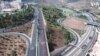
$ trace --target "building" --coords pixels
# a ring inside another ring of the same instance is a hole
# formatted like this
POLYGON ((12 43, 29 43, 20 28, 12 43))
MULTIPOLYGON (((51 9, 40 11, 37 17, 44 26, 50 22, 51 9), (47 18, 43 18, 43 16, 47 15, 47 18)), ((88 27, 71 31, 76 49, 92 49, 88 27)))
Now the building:
POLYGON ((21 4, 20 6, 21 1, 15 0, 11 1, 13 0, 6 0, 8 1, 5 0, 4 1, 0 1, 0 11, 1 13, 6 12, 8 13, 16 10, 21 9, 21 4), (9 3, 9 1, 10 1, 10 2, 9 3))

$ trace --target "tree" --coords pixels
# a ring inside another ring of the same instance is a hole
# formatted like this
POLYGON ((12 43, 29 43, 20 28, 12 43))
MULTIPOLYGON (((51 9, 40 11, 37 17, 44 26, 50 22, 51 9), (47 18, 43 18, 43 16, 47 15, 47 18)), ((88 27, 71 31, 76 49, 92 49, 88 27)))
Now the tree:
POLYGON ((34 8, 33 10, 32 6, 29 6, 28 8, 21 10, 23 11, 18 11, 14 14, 7 14, 9 13, 0 14, 0 28, 5 28, 9 26, 10 25, 12 27, 17 25, 21 25, 31 20, 34 16, 34 8))
POLYGON ((12 55, 10 56, 17 56, 17 55, 16 51, 12 51, 12 55))

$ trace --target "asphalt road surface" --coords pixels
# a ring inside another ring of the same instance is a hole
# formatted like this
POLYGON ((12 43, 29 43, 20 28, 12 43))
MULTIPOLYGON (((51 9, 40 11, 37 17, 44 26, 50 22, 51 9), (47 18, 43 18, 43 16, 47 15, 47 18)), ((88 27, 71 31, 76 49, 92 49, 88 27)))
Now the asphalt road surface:
MULTIPOLYGON (((32 32, 33 32, 32 35, 32 40, 30 44, 30 49, 29 47, 27 56, 36 56, 37 54, 37 49, 36 51, 37 47, 37 40, 36 42, 38 35, 38 31, 37 26, 38 22, 36 21, 39 19, 36 18, 34 23, 35 25, 32 32)), ((38 13, 36 10, 35 13, 38 13)))
POLYGON ((43 18, 42 10, 40 9, 39 8, 39 12, 38 25, 39 23, 38 28, 38 53, 37 51, 38 55, 39 56, 48 56, 49 54, 48 53, 48 49, 46 48, 48 48, 46 43, 47 39, 46 41, 46 35, 44 23, 43 18))

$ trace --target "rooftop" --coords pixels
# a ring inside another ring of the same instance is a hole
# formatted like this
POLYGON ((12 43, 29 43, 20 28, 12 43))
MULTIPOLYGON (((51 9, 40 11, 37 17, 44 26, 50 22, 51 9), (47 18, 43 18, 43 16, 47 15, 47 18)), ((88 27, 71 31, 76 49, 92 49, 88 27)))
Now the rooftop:
POLYGON ((0 6, 0 12, 11 12, 16 10, 21 9, 21 8, 20 2, 22 1, 19 2, 16 0, 12 1, 9 1, 11 2, 5 1, 1 1, 0 6))

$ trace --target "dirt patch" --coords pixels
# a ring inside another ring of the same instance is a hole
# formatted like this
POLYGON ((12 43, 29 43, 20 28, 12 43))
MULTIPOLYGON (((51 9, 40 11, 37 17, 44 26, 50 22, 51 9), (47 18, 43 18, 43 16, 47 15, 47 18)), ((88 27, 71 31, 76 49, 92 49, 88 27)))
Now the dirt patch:
POLYGON ((64 46, 65 45, 64 40, 64 35, 60 29, 56 28, 53 27, 53 29, 52 27, 50 31, 52 32, 51 35, 52 39, 51 37, 49 44, 50 51, 54 51, 53 50, 64 46))
POLYGON ((71 28, 80 30, 84 30, 85 26, 84 22, 83 22, 79 20, 74 17, 67 19, 63 21, 63 25, 66 26, 67 26, 71 28))
POLYGON ((9 29, 2 30, 2 32, 17 32, 24 33, 30 37, 31 36, 32 28, 32 22, 28 22, 30 23, 27 23, 23 25, 17 26, 13 28, 9 29))
POLYGON ((58 48, 64 46, 64 34, 61 32, 62 31, 56 28, 52 28, 53 39, 52 43, 55 43, 56 44, 55 48, 58 48))

